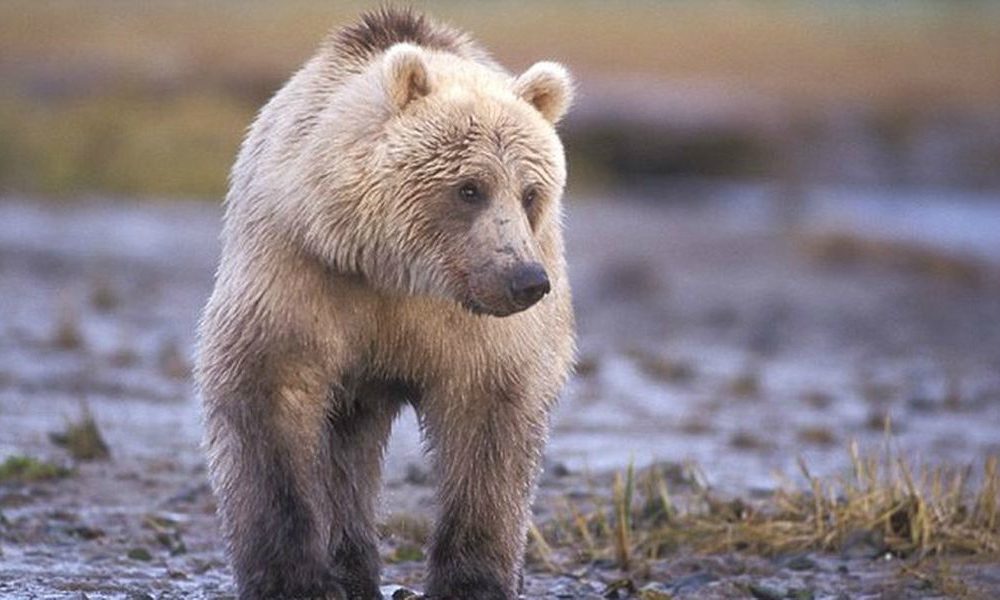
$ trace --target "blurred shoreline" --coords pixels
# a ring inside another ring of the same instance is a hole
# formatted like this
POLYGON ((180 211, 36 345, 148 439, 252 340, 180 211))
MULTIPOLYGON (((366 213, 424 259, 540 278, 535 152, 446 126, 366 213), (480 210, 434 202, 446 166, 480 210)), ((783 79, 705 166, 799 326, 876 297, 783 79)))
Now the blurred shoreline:
MULTIPOLYGON (((929 2, 831 4, 814 2, 642 2, 617 5, 556 0, 536 3, 492 3, 418 2, 415 7, 466 29, 515 72, 544 57, 565 62, 579 78, 579 103, 563 127, 576 191, 598 191, 640 184, 647 178, 720 178, 778 182, 787 187, 835 183, 1000 190, 1000 81, 993 56, 1000 56, 1000 9, 986 1, 944 6, 929 2)), ((260 2, 167 2, 138 5, 114 1, 37 3, 14 0, 0 7, 0 190, 70 198, 86 192, 220 199, 233 155, 255 111, 313 51, 328 30, 353 19, 371 4, 298 1, 276 5, 260 2)))

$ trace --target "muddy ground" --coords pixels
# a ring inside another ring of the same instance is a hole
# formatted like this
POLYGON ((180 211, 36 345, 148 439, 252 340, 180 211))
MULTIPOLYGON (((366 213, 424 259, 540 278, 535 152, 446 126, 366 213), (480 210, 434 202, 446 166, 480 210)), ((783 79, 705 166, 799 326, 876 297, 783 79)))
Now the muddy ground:
MULTIPOLYGON (((796 479, 796 457, 802 454, 816 475, 835 475, 847 469, 849 439, 871 448, 882 444, 887 414, 899 452, 919 464, 981 464, 986 455, 1000 453, 1000 247, 988 233, 978 242, 938 235, 949 224, 930 213, 921 222, 931 223, 900 242, 897 229, 849 219, 838 203, 771 201, 769 190, 682 188, 611 203, 574 197, 568 213, 568 243, 580 333, 580 368, 555 417, 547 465, 536 508, 539 522, 551 517, 562 500, 630 463, 698 464, 707 484, 725 494, 754 496, 775 488, 775 472, 796 479), (831 233, 864 230, 864 241, 831 233)), ((58 480, 0 485, 0 596, 14 598, 215 598, 231 596, 234 590, 218 539, 199 441, 199 410, 190 385, 189 357, 197 315, 210 289, 217 248, 219 208, 202 204, 89 200, 60 204, 0 197, 0 456, 29 455, 73 467, 72 475, 58 480), (86 403, 111 449, 109 460, 74 462, 49 436, 79 418, 86 403)), ((933 597, 947 594, 912 577, 897 562, 865 552, 765 558, 750 555, 694 556, 681 553, 655 563, 639 582, 676 597, 709 598, 775 597, 933 597)), ((432 495, 413 417, 407 414, 398 424, 388 454, 383 510, 386 520, 433 515, 432 495)), ((607 585, 624 575, 607 560, 553 574, 531 565, 525 595, 531 598, 615 597, 607 585)), ((419 587, 423 564, 387 536, 385 582, 419 587)), ((992 561, 956 566, 963 579, 1000 596, 1000 568, 992 561)), ((973 200, 967 207, 980 231, 990 231, 996 205, 973 200)))

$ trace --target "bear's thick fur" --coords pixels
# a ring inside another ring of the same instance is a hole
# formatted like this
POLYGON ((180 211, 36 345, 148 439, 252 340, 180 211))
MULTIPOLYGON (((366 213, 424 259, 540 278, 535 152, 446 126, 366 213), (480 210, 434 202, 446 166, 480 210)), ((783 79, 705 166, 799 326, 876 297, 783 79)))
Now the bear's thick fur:
POLYGON ((379 598, 379 566, 374 518, 383 449, 394 418, 406 403, 416 408, 436 470, 440 513, 429 554, 428 595, 437 598, 516 598, 534 486, 547 433, 549 411, 569 374, 574 353, 573 319, 561 230, 564 153, 553 126, 568 109, 573 88, 565 69, 554 63, 538 63, 519 76, 510 76, 466 35, 408 11, 384 9, 365 15, 359 23, 334 33, 261 111, 245 139, 231 176, 216 284, 200 324, 196 377, 203 403, 210 472, 240 598, 379 598))

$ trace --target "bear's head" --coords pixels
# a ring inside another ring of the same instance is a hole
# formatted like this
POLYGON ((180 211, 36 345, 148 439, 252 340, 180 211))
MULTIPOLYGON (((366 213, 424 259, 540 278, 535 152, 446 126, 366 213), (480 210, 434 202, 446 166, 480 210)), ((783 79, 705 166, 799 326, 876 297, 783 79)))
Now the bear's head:
POLYGON ((325 215, 316 219, 310 235, 314 246, 336 269, 359 273, 376 288, 395 293, 432 295, 452 299, 473 312, 504 316, 530 308, 551 290, 553 276, 562 276, 561 199, 566 178, 565 156, 554 126, 569 108, 573 87, 567 71, 558 64, 543 61, 514 77, 476 61, 400 42, 346 83, 324 118, 333 144, 320 159, 328 161, 323 175, 336 185, 335 199, 325 204, 325 215))

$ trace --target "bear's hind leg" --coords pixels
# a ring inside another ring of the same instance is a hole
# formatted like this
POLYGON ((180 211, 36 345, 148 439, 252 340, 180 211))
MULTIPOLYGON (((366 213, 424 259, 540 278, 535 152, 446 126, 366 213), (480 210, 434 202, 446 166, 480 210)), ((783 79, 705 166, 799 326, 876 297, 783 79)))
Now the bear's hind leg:
POLYGON ((332 467, 328 483, 330 500, 335 512, 329 550, 332 560, 334 577, 344 589, 349 599, 362 599, 379 598, 380 560, 377 545, 378 537, 375 525, 376 502, 379 492, 383 452, 392 424, 401 406, 401 400, 392 388, 373 384, 362 386, 357 392, 349 414, 331 416, 329 422, 329 438, 332 467))

